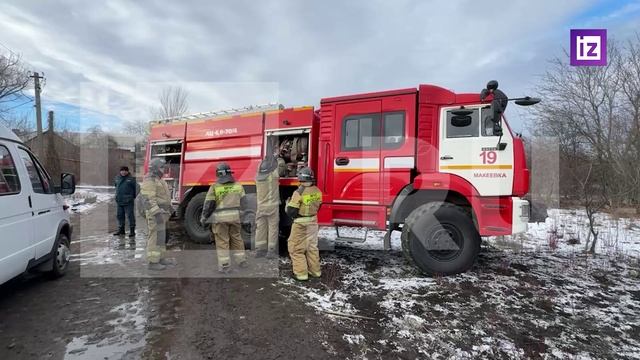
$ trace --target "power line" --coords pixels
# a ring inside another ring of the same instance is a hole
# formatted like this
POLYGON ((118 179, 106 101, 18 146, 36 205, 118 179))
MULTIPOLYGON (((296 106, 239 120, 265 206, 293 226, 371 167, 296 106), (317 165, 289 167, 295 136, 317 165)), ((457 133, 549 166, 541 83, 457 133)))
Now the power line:
POLYGON ((0 112, 7 112, 14 109, 29 103, 34 101, 35 100, 31 99, 18 105, 16 105, 7 109, 0 110, 0 112))
POLYGON ((0 46, 1 46, 11 53, 16 56, 20 56, 20 55, 16 53, 8 47, 1 42, 0 41, 0 46))
POLYGON ((13 98, 12 100, 6 100, 2 99, 1 98, 0 103, 12 102, 18 100, 22 98, 25 98, 32 101, 35 99, 33 97, 22 92, 18 92, 10 95, 14 97, 13 98))
POLYGON ((32 71, 30 72, 34 72, 34 70, 32 70, 36 67, 34 66, 23 58, 23 56, 15 52, 1 42, 0 41, 0 46, 2 47, 18 58, 24 63, 30 66, 32 68, 28 70, 32 71))

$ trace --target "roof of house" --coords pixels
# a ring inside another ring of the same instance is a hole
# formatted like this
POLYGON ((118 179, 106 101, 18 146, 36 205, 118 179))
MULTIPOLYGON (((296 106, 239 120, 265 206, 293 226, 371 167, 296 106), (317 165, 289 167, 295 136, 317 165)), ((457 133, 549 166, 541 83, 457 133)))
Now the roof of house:
MULTIPOLYGON (((54 134, 72 143, 77 146, 83 146, 91 135, 91 133, 76 132, 68 131, 61 132, 54 132, 54 134)), ((129 150, 134 150, 136 143, 136 137, 128 135, 115 134, 109 133, 104 133, 105 136, 109 136, 117 145, 118 148, 129 150)), ((37 137, 37 132, 30 132, 21 136, 25 142, 29 142, 37 137)), ((43 132, 43 134, 48 133, 48 129, 43 132)))
MULTIPOLYGON (((33 140, 37 138, 37 134, 36 132, 33 132, 22 135, 22 138, 26 144, 30 144, 33 140)), ((58 133, 54 132, 54 135, 73 146, 77 147, 80 146, 73 141, 63 136, 62 136, 58 133)), ((48 133, 48 129, 43 132, 43 135, 48 133)))

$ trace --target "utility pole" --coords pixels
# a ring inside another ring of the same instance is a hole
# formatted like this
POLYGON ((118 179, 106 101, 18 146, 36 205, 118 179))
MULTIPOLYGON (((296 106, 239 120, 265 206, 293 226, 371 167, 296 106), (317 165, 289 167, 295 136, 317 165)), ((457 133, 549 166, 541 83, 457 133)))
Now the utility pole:
POLYGON ((41 104, 40 95, 41 91, 40 80, 44 78, 43 76, 40 76, 38 72, 34 72, 30 77, 34 79, 35 99, 36 116, 37 132, 37 144, 36 155, 41 158, 43 151, 43 132, 42 123, 41 104))

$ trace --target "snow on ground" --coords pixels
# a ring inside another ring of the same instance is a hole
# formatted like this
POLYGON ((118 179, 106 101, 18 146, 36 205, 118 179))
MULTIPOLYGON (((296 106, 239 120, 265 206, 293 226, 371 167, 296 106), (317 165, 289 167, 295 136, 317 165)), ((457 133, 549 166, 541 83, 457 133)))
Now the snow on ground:
MULTIPOLYGON (((551 209, 545 223, 531 223, 526 236, 522 238, 521 244, 525 249, 532 250, 539 248, 546 250, 554 250, 553 247, 562 252, 580 252, 584 250, 587 239, 592 239, 589 235, 588 219, 584 210, 551 209)), ((598 239, 596 252, 600 254, 606 254, 614 256, 623 255, 640 259, 640 223, 639 219, 621 218, 601 213, 596 215, 595 227, 598 234, 598 239)))
MULTIPOLYGON (((332 250, 322 252, 323 276, 321 280, 301 284, 289 279, 281 280, 283 294, 301 299, 344 329, 343 341, 358 357, 501 358, 640 358, 640 221, 636 219, 620 219, 607 215, 598 215, 597 223, 600 238, 596 256, 583 253, 588 230, 583 212, 574 210, 551 210, 545 223, 531 224, 527 233, 513 239, 506 237, 486 239, 477 263, 469 272, 457 276, 426 278, 406 263, 400 250, 399 232, 394 232, 391 252, 382 251, 382 232, 369 232, 366 243, 337 246, 332 250)), ((332 249, 335 230, 323 228, 320 235, 325 249, 332 249)), ((364 232, 355 229, 341 229, 341 236, 363 237, 364 232)), ((289 268, 286 260, 282 268, 289 268)))
POLYGON ((97 204, 110 201, 115 195, 113 187, 106 187, 98 186, 94 187, 84 186, 77 186, 74 194, 63 197, 73 213, 82 213, 93 209, 97 204))

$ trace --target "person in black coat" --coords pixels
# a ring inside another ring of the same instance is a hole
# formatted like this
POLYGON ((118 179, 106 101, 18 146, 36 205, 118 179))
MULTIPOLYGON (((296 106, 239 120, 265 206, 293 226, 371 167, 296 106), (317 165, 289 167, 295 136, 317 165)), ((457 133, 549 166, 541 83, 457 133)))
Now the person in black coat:
MULTIPOLYGON (((134 201, 139 191, 139 186, 134 177, 132 177, 127 166, 122 166, 120 169, 120 173, 114 180, 116 191, 118 230, 113 236, 125 236, 125 215, 128 220, 130 231, 129 235, 131 243, 135 242, 135 224, 134 201)), ((120 245, 124 245, 124 241, 121 237, 120 245)))

